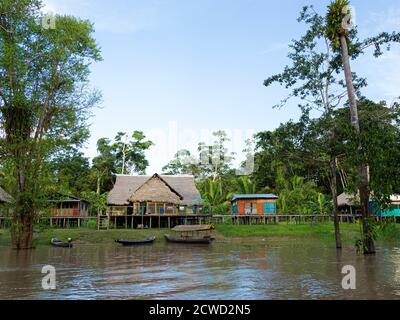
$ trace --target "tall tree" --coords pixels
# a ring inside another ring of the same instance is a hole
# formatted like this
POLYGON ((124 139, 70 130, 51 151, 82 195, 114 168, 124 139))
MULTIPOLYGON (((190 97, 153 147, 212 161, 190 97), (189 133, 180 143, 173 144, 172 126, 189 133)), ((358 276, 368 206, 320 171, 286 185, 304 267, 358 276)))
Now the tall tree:
POLYGON ((133 172, 144 173, 149 164, 145 156, 145 152, 154 144, 152 141, 146 139, 145 135, 140 131, 135 130, 130 137, 124 132, 118 132, 114 140, 115 141, 112 147, 114 150, 116 158, 116 168, 119 173, 124 174, 129 174, 133 172))
MULTIPOLYGON (((360 140, 361 135, 357 104, 357 98, 354 83, 354 79, 350 64, 351 51, 353 46, 349 31, 352 27, 351 18, 350 4, 348 0, 335 0, 329 5, 326 20, 326 34, 330 41, 331 46, 333 50, 341 55, 342 63, 347 91, 347 94, 351 117, 351 123, 354 130, 355 139, 360 140)), ((366 164, 362 160, 362 155, 363 151, 361 142, 359 141, 356 150, 359 161, 358 165, 359 185, 359 190, 363 221, 362 225, 364 254, 375 254, 375 249, 374 243, 369 228, 369 202, 368 169, 366 164)), ((366 44, 374 43, 376 48, 375 55, 379 55, 381 51, 380 47, 382 44, 400 40, 400 34, 393 33, 392 35, 384 33, 376 37, 367 41, 366 44)), ((356 42, 354 50, 359 50, 360 44, 356 42)))
POLYGON ((225 131, 220 130, 212 133, 215 138, 215 140, 212 145, 207 145, 203 142, 199 143, 198 149, 199 153, 199 165, 200 173, 202 177, 212 177, 213 180, 216 180, 222 175, 230 170, 232 163, 234 159, 234 153, 229 151, 226 145, 226 143, 230 141, 225 131))
MULTIPOLYGON (((336 137, 334 135, 332 113, 335 108, 341 106, 346 95, 346 82, 341 79, 340 75, 344 68, 340 50, 332 50, 331 41, 331 36, 329 32, 329 19, 318 14, 311 5, 303 8, 298 21, 306 23, 309 27, 304 36, 290 44, 291 51, 288 56, 293 64, 286 67, 282 73, 272 76, 265 80, 264 85, 269 86, 275 82, 291 89, 291 93, 281 101, 280 106, 286 104, 291 98, 300 98, 299 105, 304 112, 308 112, 311 108, 321 111, 321 118, 326 118, 324 134, 327 139, 326 152, 329 156, 324 166, 328 167, 330 172, 330 189, 334 203, 333 210, 335 224, 336 246, 341 247, 336 199, 337 195, 337 160, 338 155, 334 148, 329 148, 335 144, 336 137)), ((370 46, 375 46, 374 56, 379 56, 381 52, 381 46, 391 41, 398 41, 400 35, 395 33, 390 34, 386 33, 360 41, 357 37, 357 29, 353 28, 347 32, 347 40, 352 43, 348 53, 348 58, 355 59, 370 46)), ((353 93, 360 95, 360 89, 366 85, 366 80, 353 75, 353 93)), ((345 17, 344 13, 341 18, 345 17)))
POLYGON ((197 178, 200 173, 199 167, 198 163, 200 161, 193 156, 192 155, 189 150, 183 149, 175 153, 174 159, 170 161, 167 165, 162 168, 163 173, 170 175, 183 174, 191 174, 197 178))
POLYGON ((99 96, 88 89, 89 62, 100 60, 100 52, 93 36, 93 28, 90 23, 70 16, 56 16, 56 28, 44 28, 41 23, 43 16, 40 10, 41 0, 1 0, 0 7, 0 123, 4 138, 1 142, 1 153, 10 162, 15 181, 13 193, 14 200, 12 234, 12 246, 17 249, 31 248, 32 244, 33 224, 40 208, 43 179, 49 157, 67 145, 79 142, 79 132, 87 126, 86 121, 90 107, 97 103, 99 96))
POLYGON ((134 131, 130 139, 125 132, 118 132, 113 142, 107 138, 102 138, 97 141, 97 148, 98 156, 94 157, 92 161, 93 163, 92 169, 96 177, 97 184, 96 189, 97 195, 108 191, 112 188, 115 179, 115 175, 136 172, 143 174, 145 171, 149 163, 145 156, 145 151, 149 149, 153 144, 153 142, 146 139, 145 135, 139 131, 134 131))

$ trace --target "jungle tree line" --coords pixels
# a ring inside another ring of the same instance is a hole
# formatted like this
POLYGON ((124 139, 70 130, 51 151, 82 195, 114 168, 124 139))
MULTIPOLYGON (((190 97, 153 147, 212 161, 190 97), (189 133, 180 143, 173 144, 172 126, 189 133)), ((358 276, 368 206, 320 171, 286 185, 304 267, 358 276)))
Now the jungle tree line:
MULTIPOLYGON (((343 191, 360 194, 363 217, 363 244, 365 253, 374 253, 373 234, 368 209, 368 199, 371 194, 384 205, 390 195, 399 191, 399 131, 398 104, 390 106, 382 101, 371 101, 361 93, 368 82, 352 72, 350 63, 361 55, 370 53, 377 58, 393 43, 400 41, 399 33, 384 33, 362 40, 357 37, 357 29, 348 27, 347 0, 335 0, 329 7, 325 16, 318 13, 310 6, 303 8, 298 21, 308 27, 304 35, 289 46, 290 65, 285 66, 282 73, 268 77, 263 84, 267 87, 277 83, 291 91, 279 104, 282 108, 291 99, 295 99, 302 111, 301 119, 281 124, 276 130, 257 133, 254 138, 254 171, 247 176, 239 176, 232 164, 235 154, 227 150, 228 137, 224 131, 214 132, 215 142, 210 145, 199 142, 197 154, 193 155, 187 150, 182 150, 162 169, 165 174, 193 173, 203 197, 213 212, 229 212, 229 199, 232 193, 249 193, 272 192, 279 194, 278 211, 284 213, 324 213, 332 211, 335 217, 336 246, 341 247, 337 210, 336 195, 343 191), (311 111, 320 111, 320 117, 310 117, 311 111)), ((34 221, 51 194, 60 193, 86 197, 97 207, 104 206, 106 194, 113 186, 116 174, 143 173, 148 165, 145 153, 152 144, 140 131, 118 133, 114 139, 102 138, 97 143, 98 154, 91 162, 81 151, 89 136, 87 119, 101 98, 100 93, 90 87, 88 79, 91 63, 101 60, 100 50, 93 36, 93 25, 88 21, 68 16, 56 16, 56 28, 43 28, 40 0, 3 0, 0 4, 0 121, 2 132, 0 147, 2 185, 12 194, 12 244, 15 249, 31 248, 34 221)))

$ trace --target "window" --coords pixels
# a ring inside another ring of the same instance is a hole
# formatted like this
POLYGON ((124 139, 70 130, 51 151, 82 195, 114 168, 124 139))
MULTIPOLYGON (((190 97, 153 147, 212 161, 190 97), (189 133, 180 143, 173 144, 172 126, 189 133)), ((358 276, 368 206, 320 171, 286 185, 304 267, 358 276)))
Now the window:
POLYGON ((264 213, 267 214, 275 214, 276 212, 276 203, 274 202, 265 202, 264 205, 264 213))
POLYGON ((249 202, 245 204, 245 214, 256 214, 257 212, 257 208, 256 203, 253 203, 249 202))

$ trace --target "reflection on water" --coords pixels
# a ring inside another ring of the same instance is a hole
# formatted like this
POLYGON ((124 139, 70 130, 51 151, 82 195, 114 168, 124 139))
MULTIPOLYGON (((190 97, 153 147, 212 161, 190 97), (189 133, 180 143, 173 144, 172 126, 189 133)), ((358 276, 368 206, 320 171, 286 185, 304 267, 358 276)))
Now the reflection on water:
POLYGON ((380 247, 377 256, 368 256, 356 255, 353 248, 347 248, 337 254, 336 249, 313 242, 290 242, 266 241, 248 244, 232 243, 215 243, 210 246, 157 243, 153 245, 133 247, 123 247, 113 244, 89 245, 77 245, 72 250, 50 247, 40 247, 31 251, 16 252, 6 247, 0 247, 0 298, 5 299, 180 299, 381 299, 393 299, 400 298, 400 247, 380 247), (346 290, 341 289, 342 276, 341 271, 343 265, 353 265, 357 271, 357 290, 346 290), (46 291, 41 289, 42 267, 49 264, 56 267, 57 289, 46 291))

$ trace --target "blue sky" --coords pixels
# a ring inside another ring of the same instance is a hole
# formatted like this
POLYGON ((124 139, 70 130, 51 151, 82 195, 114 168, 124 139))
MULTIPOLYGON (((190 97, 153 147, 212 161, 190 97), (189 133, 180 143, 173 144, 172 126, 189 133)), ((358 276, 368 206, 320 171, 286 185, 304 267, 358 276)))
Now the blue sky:
MULTIPOLYGON (((294 102, 281 109, 271 108, 288 92, 278 86, 267 88, 263 86, 263 80, 274 73, 280 72, 287 63, 287 45, 302 34, 305 28, 296 21, 299 12, 304 5, 313 4, 319 12, 325 12, 329 1, 285 0, 276 1, 258 0, 120 0, 109 1, 88 0, 46 0, 44 11, 74 15, 91 20, 95 25, 97 41, 102 49, 103 61, 92 65, 91 84, 101 90, 103 95, 102 109, 94 109, 95 116, 90 120, 92 135, 85 150, 86 155, 92 157, 96 154, 95 143, 101 137, 114 137, 118 131, 142 130, 156 144, 147 154, 150 164, 147 173, 160 172, 161 167, 167 163, 178 149, 183 148, 194 150, 198 141, 212 142, 211 131, 219 129, 225 129, 232 138, 230 149, 238 153, 238 161, 242 158, 240 154, 245 139, 258 131, 275 129, 282 122, 298 118, 299 112, 294 102)), ((391 101, 400 94, 400 50, 398 46, 382 58, 376 60, 370 55, 362 56, 353 66, 353 71, 368 79, 369 87, 362 93, 373 99, 391 101)), ((396 0, 369 1, 363 0, 353 1, 359 33, 362 37, 376 34, 381 31, 400 30, 400 2, 396 0)))

